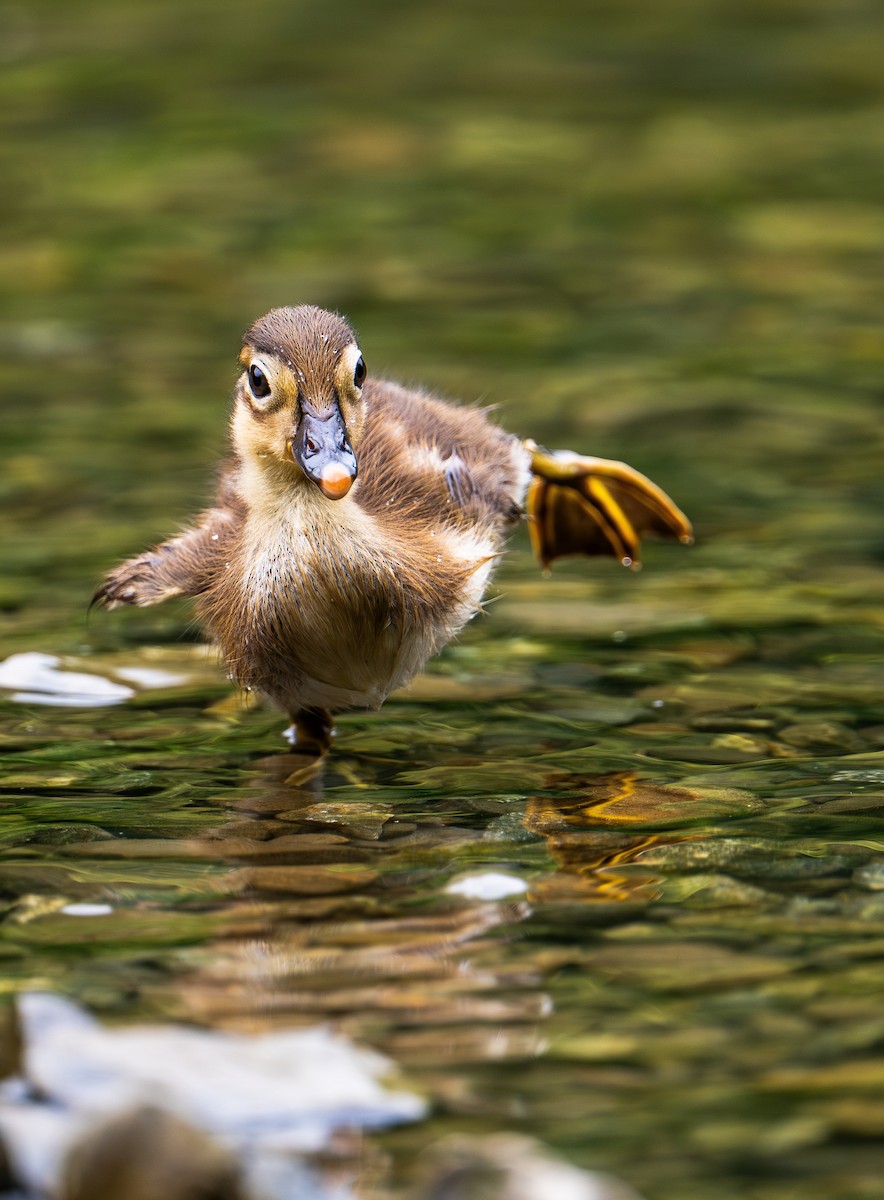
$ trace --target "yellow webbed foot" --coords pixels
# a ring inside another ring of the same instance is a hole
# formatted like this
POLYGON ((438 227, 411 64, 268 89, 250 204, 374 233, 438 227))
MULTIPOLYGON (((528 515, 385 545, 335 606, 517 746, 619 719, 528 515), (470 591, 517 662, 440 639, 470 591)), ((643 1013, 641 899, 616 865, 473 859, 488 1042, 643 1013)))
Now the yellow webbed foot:
POLYGON ((641 536, 651 534, 689 544, 693 541, 692 527, 688 519, 665 493, 647 478, 626 464, 610 460, 581 456, 569 451, 547 452, 527 442, 532 457, 531 466, 534 477, 529 488, 527 506, 532 546, 543 567, 547 568, 555 558, 576 554, 613 556, 632 569, 640 567, 639 550, 641 536))

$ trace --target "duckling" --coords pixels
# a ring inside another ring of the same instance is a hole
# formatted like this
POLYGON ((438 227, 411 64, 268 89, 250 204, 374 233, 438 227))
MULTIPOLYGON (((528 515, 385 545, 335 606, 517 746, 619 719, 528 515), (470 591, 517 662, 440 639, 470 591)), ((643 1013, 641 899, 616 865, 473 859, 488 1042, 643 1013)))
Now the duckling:
POLYGON ((278 704, 292 719, 285 736, 300 749, 323 753, 332 734, 332 712, 355 707, 379 708, 390 692, 404 685, 476 615, 508 532, 527 510, 531 540, 544 569, 562 554, 609 554, 635 569, 641 534, 652 533, 690 543, 691 524, 664 492, 626 464, 542 449, 507 433, 479 409, 456 406, 392 382, 370 379, 356 336, 345 318, 313 306, 277 308, 255 322, 244 336, 230 426, 231 454, 221 471, 215 502, 186 531, 121 564, 103 580, 91 602, 110 609, 123 605, 149 606, 176 596, 195 597, 198 619, 219 648, 232 680, 278 704))

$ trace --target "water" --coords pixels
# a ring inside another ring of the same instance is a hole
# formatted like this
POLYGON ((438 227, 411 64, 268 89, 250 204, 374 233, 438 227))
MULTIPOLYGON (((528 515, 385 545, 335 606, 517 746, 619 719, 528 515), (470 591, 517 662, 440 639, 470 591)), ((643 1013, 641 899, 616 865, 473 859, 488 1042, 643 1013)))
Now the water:
POLYGON ((117 9, 89 0, 5 9, 2 292, 1 655, 37 650, 122 684, 131 668, 168 673, 118 707, 60 708, 0 702, 3 990, 59 990, 110 1021, 179 1019, 239 1031, 287 1030, 323 1021, 390 1056, 432 1106, 429 1118, 368 1139, 371 1186, 384 1194, 407 1187, 421 1151, 447 1132, 529 1131, 577 1165, 613 1172, 651 1200, 860 1200, 880 1194, 884 881, 884 731, 881 539, 882 62, 884 24, 874 5, 739 5, 515 6, 503 25, 465 5, 420 8, 259 4, 227 12, 196 3, 117 9), (412 689, 377 713, 343 716, 333 754, 319 773, 282 751, 279 716, 244 709, 199 643, 186 606, 85 617, 90 591, 108 565, 174 530, 210 493, 241 329, 273 304, 306 300, 347 311, 359 330, 369 369, 500 407, 506 427, 550 444, 628 460, 671 492, 698 527, 695 548, 649 547, 638 577, 607 562, 562 564, 541 580, 520 533, 496 579, 494 604, 412 689), (447 891, 451 883, 489 870, 525 881, 527 892, 487 901, 447 891))

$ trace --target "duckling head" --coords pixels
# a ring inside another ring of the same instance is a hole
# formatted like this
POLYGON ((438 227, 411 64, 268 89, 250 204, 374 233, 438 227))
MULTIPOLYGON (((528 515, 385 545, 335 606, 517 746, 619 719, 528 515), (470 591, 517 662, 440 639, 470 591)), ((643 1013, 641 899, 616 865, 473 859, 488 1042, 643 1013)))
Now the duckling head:
POLYGON ((345 497, 357 477, 356 451, 365 421, 364 387, 367 370, 353 330, 341 316, 310 306, 276 308, 254 323, 245 334, 239 360, 244 369, 235 389, 232 434, 234 447, 242 459, 262 465, 266 473, 280 476, 285 487, 304 485, 318 488, 330 501, 345 497))

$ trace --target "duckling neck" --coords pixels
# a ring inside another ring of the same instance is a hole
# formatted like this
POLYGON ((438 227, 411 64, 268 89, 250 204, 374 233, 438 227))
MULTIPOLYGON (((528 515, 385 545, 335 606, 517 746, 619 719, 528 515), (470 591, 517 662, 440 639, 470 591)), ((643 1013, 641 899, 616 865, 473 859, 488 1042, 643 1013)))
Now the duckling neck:
POLYGON ((339 567, 347 567, 350 573, 360 564, 386 559, 390 538, 385 539, 376 519, 364 511, 355 495, 358 486, 340 500, 330 500, 294 466, 268 459, 243 461, 239 477, 239 489, 246 510, 245 527, 246 571, 252 575, 260 561, 272 562, 272 572, 300 574, 306 569, 334 575, 339 567))
POLYGON ((237 478, 239 494, 248 512, 258 519, 267 518, 308 509, 312 500, 328 502, 294 464, 287 464, 268 454, 259 456, 245 456, 240 458, 237 478))

